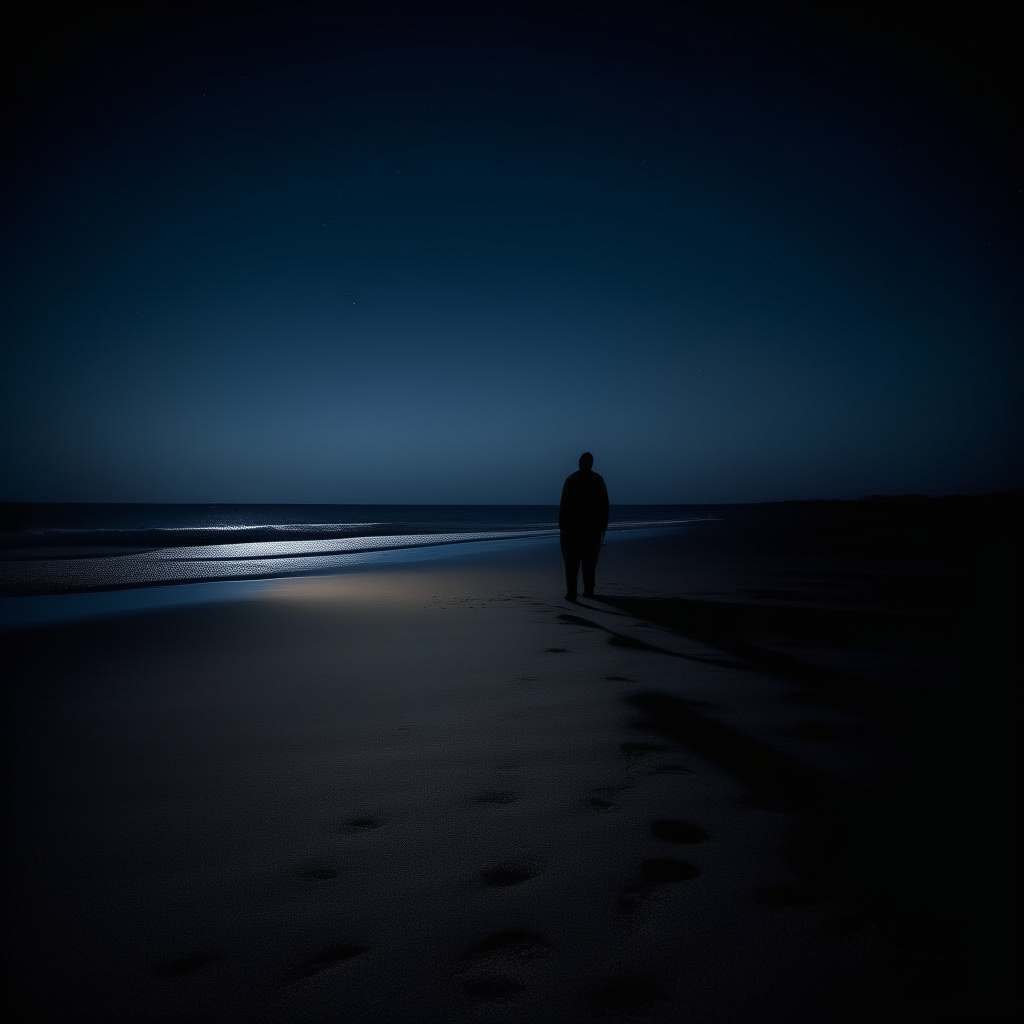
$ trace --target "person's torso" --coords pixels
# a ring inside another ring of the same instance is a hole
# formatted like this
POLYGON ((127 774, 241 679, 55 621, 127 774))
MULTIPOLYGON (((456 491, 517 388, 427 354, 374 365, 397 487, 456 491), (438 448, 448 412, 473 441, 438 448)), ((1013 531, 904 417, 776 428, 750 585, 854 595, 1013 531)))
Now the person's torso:
POLYGON ((603 479, 598 473, 578 471, 567 478, 565 486, 565 500, 562 511, 562 517, 566 525, 581 527, 593 526, 602 529, 607 510, 606 506, 607 498, 603 479))

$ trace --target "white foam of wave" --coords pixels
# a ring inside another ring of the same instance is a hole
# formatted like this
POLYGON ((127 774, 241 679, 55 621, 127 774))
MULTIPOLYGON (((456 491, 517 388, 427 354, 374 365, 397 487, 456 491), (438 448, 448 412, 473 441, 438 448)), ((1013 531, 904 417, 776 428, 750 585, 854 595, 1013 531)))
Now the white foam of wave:
POLYGON ((328 523, 298 523, 247 525, 231 524, 196 526, 154 527, 147 526, 131 527, 53 527, 26 531, 28 536, 59 537, 101 537, 144 534, 217 533, 242 533, 269 530, 298 532, 307 530, 334 531, 372 528, 390 525, 387 521, 374 522, 328 523))
POLYGON ((538 531, 495 531, 483 533, 416 534, 318 540, 261 542, 167 548, 129 554, 85 558, 43 559, 0 563, 0 585, 5 591, 25 594, 204 581, 294 575, 333 571, 372 560, 374 554, 404 548, 412 549, 477 541, 553 536, 557 530, 538 531))
POLYGON ((163 561, 215 560, 241 558, 274 558, 360 552, 487 540, 495 540, 554 535, 558 530, 494 531, 479 532, 411 534, 335 538, 322 540, 308 539, 293 541, 268 541, 166 548, 144 553, 134 557, 163 561))

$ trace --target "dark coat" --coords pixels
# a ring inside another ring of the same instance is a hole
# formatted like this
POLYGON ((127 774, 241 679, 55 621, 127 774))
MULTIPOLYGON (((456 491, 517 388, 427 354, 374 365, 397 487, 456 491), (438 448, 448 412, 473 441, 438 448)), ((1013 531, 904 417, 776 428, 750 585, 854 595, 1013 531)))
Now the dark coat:
POLYGON ((567 477, 563 486, 559 510, 559 528, 562 536, 577 539, 600 539, 607 528, 609 516, 609 501, 605 483, 600 474, 582 469, 567 477))

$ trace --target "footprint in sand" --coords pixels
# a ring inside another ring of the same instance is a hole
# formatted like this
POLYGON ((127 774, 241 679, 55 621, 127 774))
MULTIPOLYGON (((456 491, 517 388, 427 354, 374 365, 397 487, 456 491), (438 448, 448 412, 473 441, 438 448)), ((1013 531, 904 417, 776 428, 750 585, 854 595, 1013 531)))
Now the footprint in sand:
POLYGON ((606 811, 617 805, 610 798, 628 789, 633 788, 632 786, 612 786, 594 788, 589 795, 583 798, 584 805, 595 810, 606 811))
POLYGON ((492 934, 468 949, 461 957, 462 966, 460 970, 483 967, 507 967, 511 964, 524 963, 545 955, 550 951, 550 946, 541 936, 535 933, 521 930, 503 930, 492 934))
POLYGON ((607 641, 609 645, 633 650, 656 651, 658 649, 644 642, 622 634, 613 634, 607 641))
POLYGON ((711 838, 705 831, 694 825, 676 820, 662 819, 652 822, 650 829, 655 838, 667 842, 683 844, 694 844, 706 841, 711 838))
POLYGON ((524 991, 526 987, 523 981, 524 969, 533 961, 548 954, 550 950, 548 943, 538 934, 519 930, 506 930, 494 933, 468 949, 461 957, 457 972, 468 976, 463 983, 463 994, 472 1002, 503 1002, 524 991))
POLYGON ((166 978, 181 977, 195 972, 223 959, 221 955, 202 953, 197 953, 169 960, 158 967, 156 973, 160 976, 166 978))
POLYGON ((369 947, 345 944, 338 944, 329 948, 307 961, 291 969, 285 976, 285 982, 296 982, 313 976, 328 968, 356 957, 368 952, 369 947))
POLYGON ((531 864, 516 864, 502 863, 485 868, 481 873, 481 880, 490 887, 506 887, 520 884, 536 877, 542 872, 538 866, 531 864))
POLYGON ((370 830, 381 827, 382 823, 378 820, 370 817, 351 819, 347 824, 348 829, 359 831, 370 830))
POLYGON ((621 751, 628 756, 635 757, 645 756, 652 753, 663 752, 670 749, 663 745, 645 742, 635 741, 628 741, 620 744, 621 751))
POLYGON ((687 861, 665 858, 652 858, 643 861, 641 867, 642 884, 629 886, 624 889, 618 904, 619 913, 626 915, 634 914, 639 908, 644 895, 654 889, 662 886, 691 880, 699 876, 699 869, 687 861))
POLYGON ((519 797, 516 793, 509 791, 498 791, 494 792, 487 792, 479 794, 476 798, 476 802, 480 803, 496 805, 506 805, 516 801, 519 797))

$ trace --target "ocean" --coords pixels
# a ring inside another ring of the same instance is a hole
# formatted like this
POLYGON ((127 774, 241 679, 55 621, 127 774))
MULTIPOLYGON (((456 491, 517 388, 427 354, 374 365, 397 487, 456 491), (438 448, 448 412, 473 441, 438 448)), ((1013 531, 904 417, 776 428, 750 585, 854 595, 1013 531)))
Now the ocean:
MULTIPOLYGON (((521 543, 557 536, 557 505, 116 504, 7 504, 0 505, 0 623, 6 628, 49 619, 61 609, 150 606, 196 599, 218 599, 248 590, 223 584, 340 572, 354 568, 455 555, 498 543, 521 543), (41 600, 154 589, 162 593, 109 596, 104 601, 41 600), (194 585, 215 583, 223 586, 196 590, 194 585)), ((611 510, 609 532, 671 528, 726 515, 728 506, 694 505, 614 505, 611 510)))

